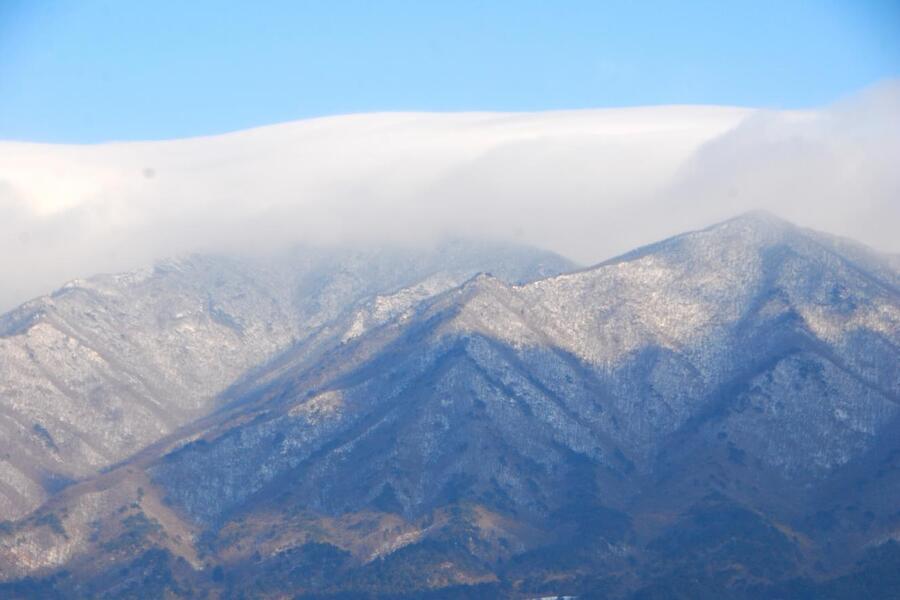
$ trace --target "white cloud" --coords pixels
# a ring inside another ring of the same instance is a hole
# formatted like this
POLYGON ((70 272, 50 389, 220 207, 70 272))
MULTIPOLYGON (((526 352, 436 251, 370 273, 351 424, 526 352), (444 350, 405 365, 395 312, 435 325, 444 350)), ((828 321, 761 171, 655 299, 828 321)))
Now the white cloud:
POLYGON ((891 84, 827 109, 802 113, 781 113, 717 107, 668 107, 520 114, 385 114, 346 116, 291 123, 215 137, 161 142, 63 146, 0 142, 0 310, 76 277, 135 267, 162 257, 197 251, 262 251, 297 242, 342 243, 357 241, 426 242, 447 235, 494 236, 538 244, 589 263, 685 229, 698 227, 752 208, 767 208, 801 224, 847 235, 889 251, 900 251, 897 237, 899 176, 894 164, 900 153, 900 92, 891 84))

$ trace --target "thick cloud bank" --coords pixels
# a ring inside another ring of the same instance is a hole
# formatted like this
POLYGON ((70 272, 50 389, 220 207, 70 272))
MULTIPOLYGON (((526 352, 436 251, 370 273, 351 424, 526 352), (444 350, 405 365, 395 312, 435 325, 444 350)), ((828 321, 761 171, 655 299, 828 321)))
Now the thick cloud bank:
POLYGON ((308 120, 213 137, 170 141, 71 146, 0 142, 0 310, 49 290, 72 278, 136 267, 163 257, 190 252, 262 252, 298 242, 325 244, 355 242, 429 243, 444 236, 488 236, 537 244, 588 264, 673 233, 706 225, 748 209, 765 208, 803 225, 847 235, 889 252, 900 252, 900 168, 900 86, 888 84, 824 110, 786 113, 722 107, 662 107, 520 114, 371 114, 308 120))

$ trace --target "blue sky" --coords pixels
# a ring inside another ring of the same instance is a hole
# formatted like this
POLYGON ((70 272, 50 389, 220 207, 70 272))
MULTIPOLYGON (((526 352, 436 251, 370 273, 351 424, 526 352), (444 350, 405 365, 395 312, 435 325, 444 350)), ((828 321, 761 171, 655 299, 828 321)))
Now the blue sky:
POLYGON ((312 116, 387 110, 534 110, 681 103, 724 104, 789 108, 823 105, 881 80, 900 75, 900 2, 893 0, 707 2, 493 1, 359 1, 225 2, 212 0, 132 2, 85 0, 74 2, 0 0, 0 139, 67 142, 168 138, 217 133, 312 116))

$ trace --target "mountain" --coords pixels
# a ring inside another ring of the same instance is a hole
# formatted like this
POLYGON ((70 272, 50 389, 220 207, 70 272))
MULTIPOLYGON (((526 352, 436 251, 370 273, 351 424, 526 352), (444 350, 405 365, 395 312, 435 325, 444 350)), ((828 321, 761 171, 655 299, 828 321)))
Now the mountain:
POLYGON ((9 592, 96 596, 220 594, 225 597, 529 597, 561 594, 617 598, 895 597, 900 590, 900 503, 900 274, 890 261, 859 245, 791 225, 765 213, 751 213, 706 229, 671 238, 587 269, 514 285, 485 273, 432 295, 415 286, 359 304, 339 323, 323 328, 314 350, 292 346, 229 390, 229 405, 102 474, 69 486, 28 517, 7 525, 0 541, 0 565, 9 592))
MULTIPOLYGON (((0 518, 22 517, 57 490, 114 463, 228 402, 222 393, 238 379, 290 346, 312 352, 325 327, 336 327, 358 303, 375 302, 379 296, 414 285, 409 298, 418 298, 457 285, 477 271, 491 269, 512 281, 537 278, 569 269, 572 264, 555 255, 527 248, 457 240, 423 251, 410 248, 315 249, 301 248, 274 256, 246 260, 202 255, 161 263, 146 270, 71 282, 50 296, 38 298, 0 317, 0 439, 5 450, 0 466, 0 518)), ((361 322, 353 325, 362 332, 368 324, 361 322)))

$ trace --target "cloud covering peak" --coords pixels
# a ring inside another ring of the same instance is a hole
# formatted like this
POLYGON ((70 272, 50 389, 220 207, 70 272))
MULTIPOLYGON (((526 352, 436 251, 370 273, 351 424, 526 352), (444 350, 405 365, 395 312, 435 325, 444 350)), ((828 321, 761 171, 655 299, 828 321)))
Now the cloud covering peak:
POLYGON ((157 142, 114 143, 80 146, 0 142, 0 310, 54 288, 67 279, 140 266, 165 257, 191 252, 266 252, 296 243, 339 244, 362 242, 420 244, 451 236, 492 237, 536 244, 588 264, 650 241, 755 208, 766 208, 800 224, 854 237, 883 250, 900 251, 895 229, 900 220, 900 178, 895 162, 900 153, 900 86, 888 84, 826 109, 801 112, 778 112, 726 107, 659 107, 537 113, 371 114, 306 120, 211 137, 157 142))

